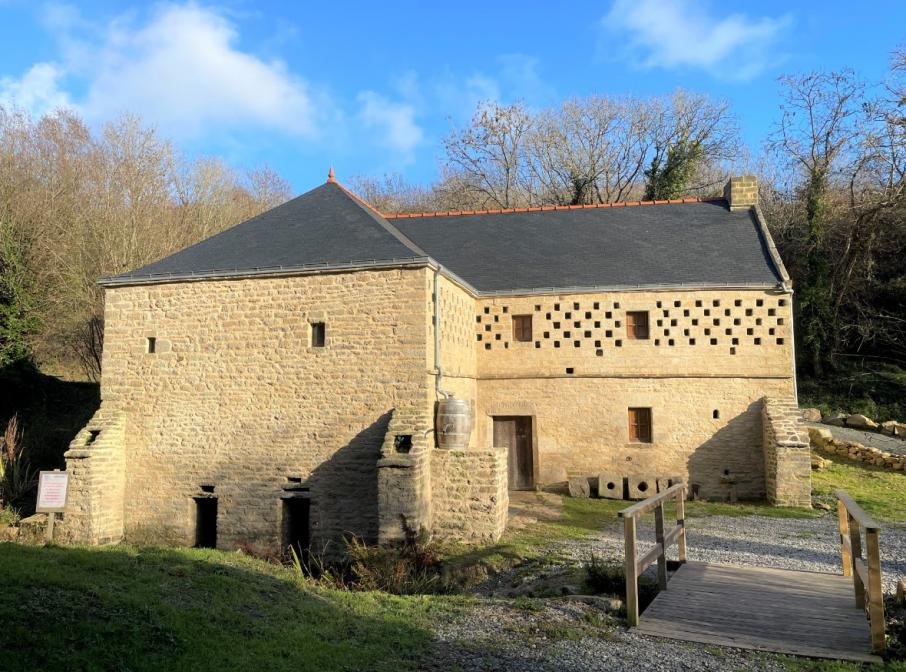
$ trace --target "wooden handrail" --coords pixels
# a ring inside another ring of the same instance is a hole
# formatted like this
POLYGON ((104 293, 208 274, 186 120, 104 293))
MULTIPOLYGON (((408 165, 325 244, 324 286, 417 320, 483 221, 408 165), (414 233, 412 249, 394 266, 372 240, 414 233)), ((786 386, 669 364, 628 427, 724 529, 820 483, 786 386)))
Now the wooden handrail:
POLYGON ((673 544, 677 543, 680 563, 686 561, 685 515, 684 508, 685 484, 678 484, 620 511, 618 515, 624 519, 624 534, 625 550, 624 569, 626 585, 626 602, 627 620, 630 626, 637 626, 639 622, 638 577, 650 565, 657 562, 658 585, 661 590, 667 590, 666 550, 673 544), (645 513, 654 509, 656 545, 639 559, 637 549, 637 521, 645 513), (676 524, 670 531, 665 533, 664 524, 664 503, 674 497, 676 504, 676 524))
POLYGON ((879 544, 880 527, 844 490, 835 490, 834 494, 838 500, 838 516, 842 566, 844 576, 852 576, 856 607, 867 611, 870 625, 872 648, 875 653, 883 653, 886 647, 885 636, 885 627, 879 544), (863 559, 863 538, 866 557, 863 559))
POLYGON ((834 490, 834 494, 840 502, 843 502, 850 516, 856 520, 862 528, 868 531, 880 531, 881 528, 876 521, 865 512, 858 503, 853 500, 851 496, 842 489, 834 490))
POLYGON ((685 491, 685 484, 679 483, 661 492, 646 499, 619 511, 618 515, 624 518, 628 516, 638 516, 654 508, 659 504, 675 496, 678 491, 685 491))

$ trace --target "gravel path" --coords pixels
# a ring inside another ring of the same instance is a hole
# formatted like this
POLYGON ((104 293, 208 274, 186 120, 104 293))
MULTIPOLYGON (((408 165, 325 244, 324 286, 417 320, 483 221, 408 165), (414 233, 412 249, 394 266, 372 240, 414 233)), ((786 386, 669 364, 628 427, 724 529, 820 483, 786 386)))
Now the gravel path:
POLYGON ((806 423, 810 427, 820 428, 830 431, 833 437, 841 440, 860 443, 864 445, 895 454, 906 454, 906 440, 888 436, 875 432, 861 430, 845 427, 832 426, 821 423, 806 423))
MULTIPOLYGON (((826 515, 818 518, 791 519, 754 516, 731 517, 719 516, 687 519, 687 536, 688 558, 695 561, 835 573, 841 572, 837 522, 834 515, 826 515)), ((894 593, 898 578, 906 578, 906 527, 886 523, 882 528, 880 539, 884 592, 894 593)), ((623 530, 615 525, 590 542, 567 541, 565 548, 572 558, 580 561, 591 553, 622 562, 623 554, 623 530)), ((640 525, 638 534, 640 554, 652 546, 654 537, 653 523, 640 525)))
POLYGON ((420 664, 419 669, 434 672, 461 670, 465 672, 491 671, 510 672, 578 672, 594 671, 621 672, 754 670, 760 672, 780 672, 786 670, 779 657, 768 654, 655 638, 637 634, 622 626, 601 624, 587 625, 590 618, 601 613, 592 607, 563 600, 546 600, 537 611, 515 608, 512 601, 490 599, 484 601, 462 619, 438 626, 435 650, 420 664))
MULTIPOLYGON (((781 671, 786 669, 780 657, 771 654, 655 638, 629 630, 595 607, 565 599, 533 600, 520 607, 517 601, 484 596, 468 614, 452 622, 437 624, 435 649, 419 668, 432 671, 458 669, 467 672, 496 669, 504 672, 655 671, 687 670, 691 672, 725 670, 781 671)), ((836 517, 828 515, 817 518, 789 519, 754 516, 735 517, 717 516, 687 519, 689 560, 828 572, 839 572, 836 517)), ((621 526, 616 522, 591 541, 567 541, 552 548, 552 556, 563 559, 563 566, 547 568, 552 574, 583 561, 590 553, 622 562, 623 540, 621 526)), ((887 525, 882 529, 881 544, 885 591, 894 591, 897 578, 906 576, 906 526, 887 525)), ((653 544, 653 524, 639 527, 640 553, 653 544)), ((502 575, 489 583, 499 595, 513 580, 515 575, 502 575)))

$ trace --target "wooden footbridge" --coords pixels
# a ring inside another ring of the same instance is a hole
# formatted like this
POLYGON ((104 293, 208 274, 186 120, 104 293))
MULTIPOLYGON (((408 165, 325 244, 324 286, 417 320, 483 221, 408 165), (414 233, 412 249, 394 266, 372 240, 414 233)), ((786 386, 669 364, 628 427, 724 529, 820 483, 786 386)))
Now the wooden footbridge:
POLYGON ((684 507, 685 485, 679 484, 621 511, 625 533, 626 606, 628 623, 642 633, 676 639, 796 655, 878 663, 885 646, 883 601, 877 524, 843 491, 837 491, 842 567, 841 575, 811 572, 693 562, 686 562, 686 537, 684 507), (639 574, 656 562, 659 593, 639 617, 639 574), (642 515, 654 511, 656 544, 640 557, 637 548, 637 524, 642 515), (666 550, 676 544, 681 565, 669 576, 666 550), (675 525, 665 530, 665 504, 675 500, 675 525))

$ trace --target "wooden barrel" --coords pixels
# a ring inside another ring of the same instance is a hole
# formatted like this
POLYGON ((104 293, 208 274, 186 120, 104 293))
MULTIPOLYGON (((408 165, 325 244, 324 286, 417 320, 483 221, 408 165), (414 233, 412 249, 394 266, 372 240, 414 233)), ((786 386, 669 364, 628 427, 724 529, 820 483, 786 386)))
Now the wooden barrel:
POLYGON ((468 447, 472 426, 472 420, 470 404, 467 400, 447 398, 438 402, 435 418, 435 431, 438 447, 445 449, 464 449, 468 447))

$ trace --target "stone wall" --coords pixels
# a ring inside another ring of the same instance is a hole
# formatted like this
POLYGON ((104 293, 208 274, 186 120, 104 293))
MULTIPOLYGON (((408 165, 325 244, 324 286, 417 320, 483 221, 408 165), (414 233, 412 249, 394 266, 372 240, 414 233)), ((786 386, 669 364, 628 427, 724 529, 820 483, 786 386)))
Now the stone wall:
POLYGON ((66 541, 76 541, 80 543, 100 544, 120 541, 123 537, 124 527, 125 465, 125 424, 123 414, 102 405, 84 428, 76 435, 64 456, 69 479, 67 509, 60 526, 54 530, 57 538, 66 541))
POLYGON ((437 537, 475 543, 492 542, 499 538, 506 526, 508 506, 507 475, 507 453, 501 448, 462 450, 433 450, 431 468, 433 500, 433 529, 437 537))
POLYGON ((790 506, 811 507, 811 465, 808 433, 795 400, 791 398, 766 398, 763 403, 765 479, 767 499, 770 503, 780 506, 790 506))
POLYGON ((755 378, 761 376, 792 378, 792 304, 790 295, 775 291, 741 289, 716 291, 636 291, 479 299, 472 321, 477 354, 477 375, 482 380, 517 376, 652 375, 755 378), (627 315, 638 310, 648 314, 650 338, 641 340, 627 338, 627 315), (532 315, 533 340, 529 342, 514 341, 512 321, 513 315, 532 315))
POLYGON ((106 292, 106 333, 102 387, 103 407, 120 411, 126 420, 125 538, 155 536, 188 544, 194 543, 195 499, 205 485, 218 500, 218 546, 231 549, 245 543, 272 550, 281 542, 282 518, 281 496, 286 488, 307 489, 311 500, 311 535, 315 549, 341 545, 341 538, 352 533, 370 542, 380 537, 378 465, 392 416, 398 425, 392 432, 412 434, 412 455, 424 454, 434 382, 425 367, 428 344, 424 309, 429 275, 426 268, 292 277, 212 281, 111 288, 106 292), (318 349, 309 342, 310 322, 326 323, 326 346, 318 349), (155 353, 148 353, 148 338, 155 338, 155 353))
POLYGON ((490 445, 493 440, 493 416, 532 416, 536 484, 545 485, 562 482, 573 476, 595 476, 603 470, 634 476, 681 477, 698 486, 702 496, 723 499, 730 494, 722 479, 724 470, 730 469, 740 498, 757 499, 765 496, 761 406, 761 398, 766 394, 788 396, 793 393, 790 379, 648 377, 575 377, 480 380, 475 439, 479 445, 490 445), (628 439, 628 407, 652 408, 652 443, 634 443, 628 439))
POLYGON ((808 433, 811 445, 815 448, 824 452, 846 458, 850 460, 895 471, 906 471, 906 454, 895 454, 856 442, 848 441, 834 438, 830 430, 824 428, 808 427, 808 433))

